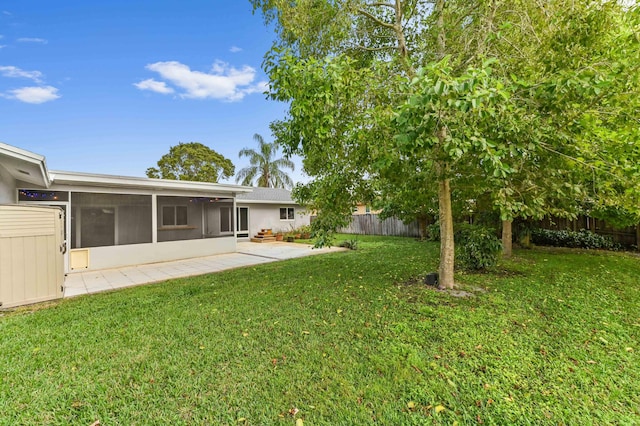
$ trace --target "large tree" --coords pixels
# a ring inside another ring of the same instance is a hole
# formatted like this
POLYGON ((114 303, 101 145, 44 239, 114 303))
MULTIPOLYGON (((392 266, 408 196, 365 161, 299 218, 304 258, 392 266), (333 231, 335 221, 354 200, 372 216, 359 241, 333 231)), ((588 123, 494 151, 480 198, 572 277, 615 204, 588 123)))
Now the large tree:
MULTIPOLYGON (((291 103, 287 118, 276 125, 278 137, 291 152, 302 153, 304 169, 315 181, 296 192, 320 214, 314 226, 329 229, 347 219, 352 203, 384 192, 395 205, 426 209, 427 203, 406 202, 413 192, 428 201, 431 194, 437 194, 441 233, 440 286, 450 288, 454 285, 453 204, 451 196, 453 189, 467 199, 489 193, 506 224, 519 215, 540 215, 559 207, 551 203, 560 197, 571 199, 580 182, 573 182, 573 169, 597 164, 593 155, 581 155, 593 148, 605 148, 607 140, 616 141, 623 157, 631 152, 613 136, 600 144, 592 141, 606 129, 601 118, 612 111, 602 107, 617 98, 602 87, 619 83, 634 72, 633 66, 607 66, 634 50, 615 48, 615 41, 633 42, 615 35, 626 11, 615 1, 538 1, 508 2, 497 0, 397 0, 385 2, 361 0, 321 1, 253 0, 254 7, 261 8, 268 23, 275 23, 278 39, 264 61, 271 80, 272 98, 291 103), (395 193, 389 175, 408 174, 398 185, 395 193), (460 188, 463 181, 472 182, 469 188, 460 188)), ((616 99, 616 108, 624 110, 628 124, 637 118, 637 111, 616 99)), ((598 153, 609 170, 615 165, 605 149, 598 153)), ((629 102, 637 92, 637 86, 622 98, 629 102)), ((626 142, 633 147, 636 138, 626 142)))
POLYGON ((250 165, 240 170, 236 177, 236 182, 240 182, 244 185, 255 185, 259 187, 282 188, 289 188, 293 186, 293 182, 289 175, 281 169, 289 169, 293 171, 295 167, 294 163, 288 158, 275 158, 278 151, 278 147, 276 142, 269 143, 265 142, 263 137, 258 134, 254 134, 254 140, 258 145, 258 149, 244 148, 239 152, 239 158, 248 157, 250 165))
POLYGON ((151 178, 157 178, 177 180, 197 181, 217 183, 220 179, 225 179, 233 176, 235 168, 231 161, 212 149, 198 142, 190 142, 188 143, 180 143, 176 146, 172 146, 167 154, 163 155, 157 163, 157 167, 151 167, 146 170, 146 175, 151 178))

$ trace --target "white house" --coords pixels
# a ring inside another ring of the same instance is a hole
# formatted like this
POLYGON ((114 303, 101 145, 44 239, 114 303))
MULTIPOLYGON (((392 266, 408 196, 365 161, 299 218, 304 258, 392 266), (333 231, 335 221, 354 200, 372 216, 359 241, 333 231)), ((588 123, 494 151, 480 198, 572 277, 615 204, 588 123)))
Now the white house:
POLYGON ((251 193, 237 194, 237 210, 238 222, 237 237, 242 240, 248 240, 262 229, 272 229, 273 233, 280 232, 285 233, 304 225, 310 225, 310 216, 306 210, 292 200, 290 190, 275 188, 264 188, 256 187, 251 193))
POLYGON ((0 143, 0 204, 13 204, 59 206, 65 213, 65 242, 68 248, 65 258, 65 271, 100 269, 202 256, 236 251, 237 239, 247 237, 258 228, 267 226, 278 228, 305 223, 297 213, 298 207, 280 191, 275 191, 271 197, 259 190, 256 197, 245 197, 240 205, 237 199, 252 192, 253 188, 237 185, 206 183, 58 171, 49 171, 43 156, 5 144, 0 143), (287 218, 280 219, 283 210, 287 218))

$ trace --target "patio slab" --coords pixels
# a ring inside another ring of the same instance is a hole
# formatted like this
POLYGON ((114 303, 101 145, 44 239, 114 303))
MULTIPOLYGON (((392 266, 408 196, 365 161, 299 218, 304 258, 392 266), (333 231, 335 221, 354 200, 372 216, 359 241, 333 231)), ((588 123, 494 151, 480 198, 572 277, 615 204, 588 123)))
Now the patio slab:
POLYGON ((337 247, 314 249, 311 245, 281 242, 264 243, 238 242, 237 247, 237 252, 196 258, 102 270, 69 273, 65 278, 64 298, 113 290, 138 285, 164 281, 171 279, 207 274, 240 267, 256 265, 288 259, 345 250, 337 247))

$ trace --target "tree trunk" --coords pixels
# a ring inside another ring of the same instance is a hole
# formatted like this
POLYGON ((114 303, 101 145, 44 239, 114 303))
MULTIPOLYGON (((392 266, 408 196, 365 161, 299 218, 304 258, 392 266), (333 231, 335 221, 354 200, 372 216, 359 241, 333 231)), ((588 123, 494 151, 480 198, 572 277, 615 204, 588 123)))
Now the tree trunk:
POLYGON ((639 223, 636 227, 636 243, 637 251, 640 251, 640 225, 639 223))
POLYGON ((420 214, 417 218, 418 225, 419 231, 419 239, 421 240, 425 240, 426 238, 426 217, 420 216, 420 214))
POLYGON ((503 255, 506 257, 511 257, 512 253, 512 220, 502 220, 502 235, 503 255))
POLYGON ((441 241, 440 248, 440 253, 439 274, 438 281, 440 289, 454 289, 454 256, 455 252, 454 241, 453 221, 451 203, 451 199, 450 182, 448 178, 443 178, 439 183, 438 197, 439 199, 439 214, 441 241))

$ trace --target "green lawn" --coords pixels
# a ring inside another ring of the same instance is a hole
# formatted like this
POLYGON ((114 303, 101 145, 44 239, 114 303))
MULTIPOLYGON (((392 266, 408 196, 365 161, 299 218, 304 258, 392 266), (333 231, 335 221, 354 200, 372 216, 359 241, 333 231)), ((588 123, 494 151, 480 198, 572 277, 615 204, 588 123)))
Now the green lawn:
POLYGON ((191 424, 294 424, 302 418, 305 425, 422 424, 640 424, 640 258, 627 254, 540 249, 515 252, 515 261, 503 262, 496 273, 458 275, 460 284, 487 289, 471 298, 460 298, 419 285, 421 275, 436 268, 438 245, 399 238, 360 237, 359 250, 316 256, 66 300, 48 306, 22 309, 0 315, 0 424, 88 425, 99 419, 102 425, 191 424))

